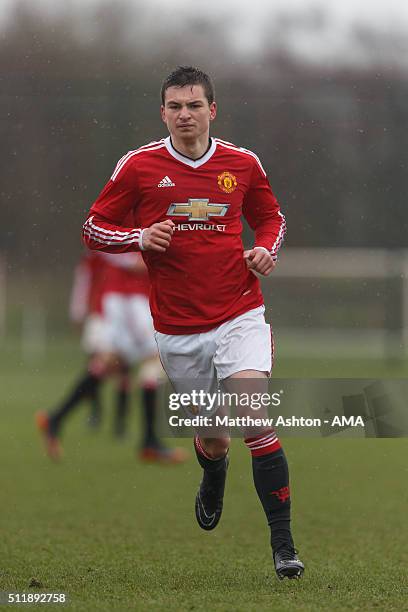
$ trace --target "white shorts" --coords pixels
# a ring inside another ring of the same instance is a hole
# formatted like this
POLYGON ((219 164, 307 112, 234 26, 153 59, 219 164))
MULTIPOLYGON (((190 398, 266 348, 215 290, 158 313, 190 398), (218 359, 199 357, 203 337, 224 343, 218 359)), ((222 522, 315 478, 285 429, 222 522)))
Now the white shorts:
POLYGON ((83 326, 81 345, 84 351, 89 354, 105 352, 110 352, 109 347, 107 347, 106 328, 104 320, 102 316, 97 314, 93 314, 88 316, 83 326))
POLYGON ((157 348, 154 336, 154 330, 147 296, 140 295, 125 295, 117 293, 109 293, 103 299, 102 305, 104 321, 104 343, 107 351, 116 353, 132 363, 157 355, 157 348))
POLYGON ((156 331, 155 335, 161 360, 167 375, 177 389, 176 381, 190 381, 195 378, 211 382, 211 386, 216 385, 218 381, 244 370, 255 370, 270 373, 272 368, 273 350, 273 343, 270 325, 265 322, 264 314, 265 310, 264 306, 260 306, 224 323, 208 332, 185 335, 168 335, 156 331))

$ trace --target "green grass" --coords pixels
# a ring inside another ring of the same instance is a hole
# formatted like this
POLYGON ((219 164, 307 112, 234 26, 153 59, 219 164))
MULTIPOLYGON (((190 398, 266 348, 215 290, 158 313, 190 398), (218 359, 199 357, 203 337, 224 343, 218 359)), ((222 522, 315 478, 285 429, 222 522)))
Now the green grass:
MULTIPOLYGON (((0 522, 0 590, 67 592, 70 610, 199 611, 250 611, 407 610, 406 564, 407 440, 311 438, 286 439, 285 448, 291 465, 295 541, 308 568, 302 581, 279 582, 274 576, 264 518, 252 485, 248 452, 239 440, 233 440, 223 519, 214 533, 201 532, 195 523, 193 503, 200 472, 194 459, 182 467, 141 466, 134 457, 134 442, 137 437, 137 408, 132 423, 132 441, 121 445, 111 441, 108 417, 100 434, 89 434, 84 425, 85 412, 81 409, 67 425, 64 437, 65 459, 60 465, 51 464, 43 454, 38 435, 32 425, 35 410, 52 405, 69 386, 83 364, 73 342, 56 343, 43 363, 30 365, 21 364, 16 347, 10 346, 1 359, 2 408, 0 418, 0 460, 2 476, 0 522), (43 589, 28 588, 33 577, 42 583, 43 589)), ((276 376, 406 376, 406 364, 390 367, 382 363, 316 362, 291 361, 280 364, 276 376)), ((188 439, 177 442, 190 448, 188 439)))

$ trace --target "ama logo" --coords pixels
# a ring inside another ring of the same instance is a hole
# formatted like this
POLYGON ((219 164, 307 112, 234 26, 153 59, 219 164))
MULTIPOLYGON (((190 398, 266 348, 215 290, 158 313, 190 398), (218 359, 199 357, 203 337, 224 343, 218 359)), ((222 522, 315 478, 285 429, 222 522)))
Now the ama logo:
POLYGON ((364 427, 365 424, 362 416, 334 416, 332 420, 332 426, 347 427, 354 427, 359 426, 364 427))

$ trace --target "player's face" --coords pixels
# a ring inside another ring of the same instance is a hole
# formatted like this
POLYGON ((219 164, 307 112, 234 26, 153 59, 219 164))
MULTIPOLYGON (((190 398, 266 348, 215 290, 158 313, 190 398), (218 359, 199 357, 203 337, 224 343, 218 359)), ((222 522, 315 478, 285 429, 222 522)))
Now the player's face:
POLYGON ((182 140, 195 141, 206 135, 208 136, 210 122, 216 117, 216 103, 209 104, 204 92, 202 85, 188 85, 183 87, 169 87, 165 93, 165 104, 161 108, 161 115, 163 120, 166 124, 171 136, 182 140))

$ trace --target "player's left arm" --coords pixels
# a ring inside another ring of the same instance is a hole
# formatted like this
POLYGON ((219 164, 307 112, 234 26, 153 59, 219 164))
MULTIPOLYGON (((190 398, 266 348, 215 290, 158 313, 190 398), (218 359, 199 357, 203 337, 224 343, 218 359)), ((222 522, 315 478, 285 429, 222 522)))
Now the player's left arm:
POLYGON ((255 232, 255 242, 253 248, 244 252, 248 268, 263 275, 267 275, 272 272, 276 264, 278 252, 281 246, 286 230, 286 223, 278 202, 272 190, 264 170, 258 159, 254 158, 250 185, 243 202, 243 214, 249 225, 255 232))

